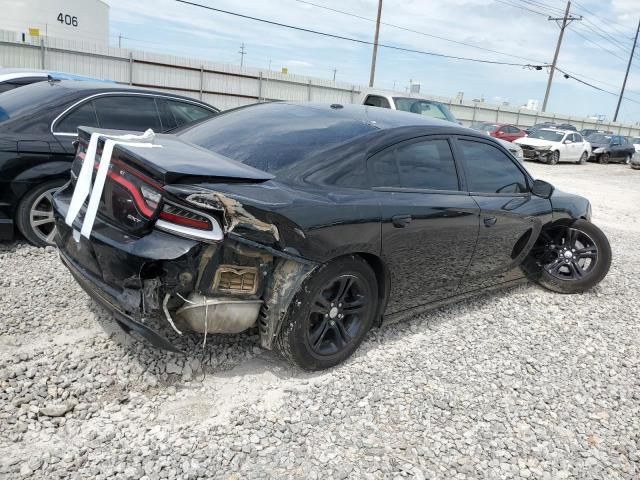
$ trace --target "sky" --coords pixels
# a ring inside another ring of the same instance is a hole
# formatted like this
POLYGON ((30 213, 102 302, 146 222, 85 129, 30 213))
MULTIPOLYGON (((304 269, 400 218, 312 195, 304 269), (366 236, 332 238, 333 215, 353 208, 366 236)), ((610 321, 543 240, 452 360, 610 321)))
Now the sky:
MULTIPOLYGON (((270 25, 169 0, 105 0, 110 6, 110 44, 116 46, 120 34, 123 47, 235 64, 240 64, 240 44, 245 44, 244 66, 280 71, 283 66, 291 73, 331 79, 336 69, 336 80, 364 86, 368 85, 372 46, 270 25)), ((382 23, 379 43, 448 55, 522 64, 551 64, 559 32, 556 22, 548 20, 548 16, 561 16, 567 4, 562 0, 383 0, 382 23)), ((583 19, 572 22, 566 30, 558 60, 558 67, 585 82, 616 94, 605 93, 556 72, 547 108, 549 112, 580 116, 603 115, 612 120, 640 15, 638 0, 573 0, 570 13, 583 19)), ((543 100, 548 75, 546 69, 540 71, 520 66, 485 64, 380 48, 377 59, 375 87, 405 90, 411 82, 420 83, 421 93, 451 98, 464 91, 464 100, 483 99, 489 103, 521 106, 531 99, 543 100)), ((374 34, 378 0, 307 0, 251 0, 190 0, 195 3, 291 25, 371 42, 374 34), (337 9, 363 18, 328 10, 337 9)), ((640 51, 639 47, 635 54, 618 120, 627 123, 640 122, 640 51)))

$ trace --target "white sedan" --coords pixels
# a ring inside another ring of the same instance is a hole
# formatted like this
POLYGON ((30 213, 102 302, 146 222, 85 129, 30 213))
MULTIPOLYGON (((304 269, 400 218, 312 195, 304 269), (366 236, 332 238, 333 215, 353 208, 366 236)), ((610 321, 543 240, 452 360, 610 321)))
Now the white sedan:
POLYGON ((591 153, 591 145, 579 133, 569 130, 563 130, 547 128, 532 131, 530 135, 513 141, 522 147, 525 160, 536 160, 553 165, 561 161, 572 162, 585 165, 591 153))

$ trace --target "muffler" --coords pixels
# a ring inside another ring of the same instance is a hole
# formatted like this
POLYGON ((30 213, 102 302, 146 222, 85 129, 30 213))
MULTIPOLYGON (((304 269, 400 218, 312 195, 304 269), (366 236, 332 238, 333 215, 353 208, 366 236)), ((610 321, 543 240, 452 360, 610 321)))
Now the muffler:
POLYGON ((207 297, 200 294, 192 293, 186 300, 184 305, 176 311, 177 318, 183 321, 191 330, 202 333, 226 333, 231 334, 241 332, 253 326, 257 319, 262 300, 243 300, 207 297))

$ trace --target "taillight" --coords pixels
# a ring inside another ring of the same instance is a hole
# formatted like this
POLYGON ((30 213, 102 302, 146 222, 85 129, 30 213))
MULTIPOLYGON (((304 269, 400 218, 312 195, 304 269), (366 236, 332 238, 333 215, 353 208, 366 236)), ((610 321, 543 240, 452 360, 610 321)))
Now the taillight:
POLYGON ((210 216, 169 202, 165 202, 159 215, 156 224, 157 228, 191 238, 214 241, 221 240, 223 235, 220 225, 216 219, 210 216))

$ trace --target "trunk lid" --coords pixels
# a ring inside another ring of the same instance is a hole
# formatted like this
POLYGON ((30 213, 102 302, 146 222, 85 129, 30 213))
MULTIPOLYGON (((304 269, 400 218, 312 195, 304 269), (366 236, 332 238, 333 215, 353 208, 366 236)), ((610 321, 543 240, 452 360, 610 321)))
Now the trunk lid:
MULTIPOLYGON (((171 134, 158 134, 151 141, 157 148, 139 148, 118 144, 114 146, 111 161, 97 211, 97 217, 120 229, 137 236, 142 236, 148 233, 154 226, 188 236, 212 240, 220 239, 221 234, 220 227, 221 219, 214 215, 196 210, 165 189, 167 185, 186 184, 190 185, 202 182, 233 183, 257 183, 272 179, 273 175, 243 164, 184 141, 171 134)), ((75 187, 84 160, 91 134, 97 131, 110 136, 122 135, 130 132, 80 127, 75 159, 71 171, 71 186, 75 187)), ((94 184, 105 140, 101 138, 98 143, 92 179, 94 184)), ((82 222, 88 203, 87 197, 78 219, 82 222)))

